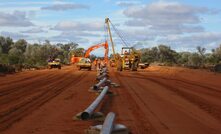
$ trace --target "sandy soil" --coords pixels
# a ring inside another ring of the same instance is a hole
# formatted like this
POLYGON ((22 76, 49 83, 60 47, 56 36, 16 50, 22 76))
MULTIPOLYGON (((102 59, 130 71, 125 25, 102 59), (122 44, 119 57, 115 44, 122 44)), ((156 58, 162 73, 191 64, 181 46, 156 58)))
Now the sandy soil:
MULTIPOLYGON (((104 101, 97 110, 106 114, 111 111, 117 113, 116 122, 126 125, 133 134, 221 134, 221 74, 217 74, 203 70, 193 70, 184 68, 170 67, 159 67, 155 66, 144 70, 138 70, 138 72, 120 72, 110 69, 110 79, 114 82, 120 84, 120 88, 111 88, 114 95, 106 97, 104 101)), ((61 69, 31 71, 0 77, 0 133, 5 134, 83 134, 85 129, 93 125, 99 124, 102 122, 92 121, 73 121, 72 117, 83 110, 96 98, 97 94, 88 92, 88 89, 95 83, 96 71, 78 71, 74 66, 69 66, 61 69)))

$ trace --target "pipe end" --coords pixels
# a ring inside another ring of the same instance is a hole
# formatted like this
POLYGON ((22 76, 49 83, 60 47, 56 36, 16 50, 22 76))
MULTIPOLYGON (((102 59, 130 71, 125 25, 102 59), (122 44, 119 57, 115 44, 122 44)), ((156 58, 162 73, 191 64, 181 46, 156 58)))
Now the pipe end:
POLYGON ((90 118, 90 116, 88 112, 82 112, 81 117, 82 120, 86 120, 90 118))
POLYGON ((93 86, 94 91, 95 90, 98 90, 98 86, 94 85, 96 86, 93 86))

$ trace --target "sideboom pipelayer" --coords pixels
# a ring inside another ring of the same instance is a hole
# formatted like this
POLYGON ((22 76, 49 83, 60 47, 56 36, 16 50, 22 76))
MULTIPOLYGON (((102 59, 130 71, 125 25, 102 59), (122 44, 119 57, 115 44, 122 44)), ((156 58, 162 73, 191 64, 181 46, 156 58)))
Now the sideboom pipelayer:
POLYGON ((140 53, 132 47, 122 47, 122 49, 121 54, 117 53, 116 54, 115 48, 114 41, 113 43, 112 35, 110 27, 110 24, 121 39, 126 46, 128 46, 113 24, 111 22, 109 18, 106 18, 105 21, 105 23, 107 27, 107 32, 108 32, 111 44, 113 53, 113 60, 116 66, 118 71, 129 70, 133 71, 137 71, 141 57, 141 53, 140 53))

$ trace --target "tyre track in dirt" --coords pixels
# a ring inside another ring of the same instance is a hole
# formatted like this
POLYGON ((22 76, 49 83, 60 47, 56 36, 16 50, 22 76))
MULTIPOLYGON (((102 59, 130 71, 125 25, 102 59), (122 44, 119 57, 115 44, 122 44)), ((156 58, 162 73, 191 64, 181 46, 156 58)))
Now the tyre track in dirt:
POLYGON ((6 75, 5 77, 1 77, 5 79, 1 79, 0 84, 2 86, 6 85, 8 86, 13 83, 14 84, 19 84, 21 82, 25 82, 27 80, 39 77, 46 75, 50 73, 52 74, 57 72, 58 71, 60 70, 53 70, 55 69, 51 70, 45 69, 44 70, 40 70, 28 71, 21 72, 13 74, 6 75))
POLYGON ((113 90, 117 95, 114 102, 116 103, 118 103, 112 106, 112 110, 116 110, 119 115, 119 121, 123 121, 124 122, 120 122, 123 123, 125 122, 126 124, 129 128, 132 134, 157 134, 157 132, 150 122, 149 122, 148 118, 145 118, 145 112, 141 106, 140 108, 140 104, 142 100, 137 101, 137 99, 140 97, 134 96, 136 97, 132 96, 129 90, 134 90, 132 89, 131 88, 131 84, 128 80, 124 79, 121 78, 118 72, 113 72, 111 73, 112 77, 111 78, 116 80, 120 84, 120 88, 114 89, 113 90), (117 106, 115 105, 118 105, 118 108, 116 108, 117 106), (126 114, 127 118, 126 116, 122 114, 126 114))
MULTIPOLYGON (((6 113, 7 116, 5 116, 6 120, 6 122, 8 117, 10 122, 11 117, 15 116, 17 119, 15 121, 27 113, 31 112, 33 110, 46 102, 60 93, 60 92, 63 87, 49 88, 53 85, 49 84, 51 85, 48 85, 48 90, 47 90, 42 93, 39 94, 41 95, 38 95, 33 98, 30 99, 32 100, 28 100, 28 101, 21 104, 13 109, 9 109, 11 110, 6 113), (23 115, 17 115, 17 113, 24 112, 24 111, 26 112, 21 114, 23 115), (34 105, 36 107, 30 107, 34 105), (26 111, 24 110, 28 110, 28 112, 26 111), (28 109, 31 108, 30 110, 28 109), (52 89, 54 90, 51 90, 52 89)), ((63 82, 61 81, 66 80, 67 76, 66 78, 59 80, 58 83, 63 82)), ((63 84, 65 88, 66 84, 71 84, 69 83, 65 82, 63 84)), ((5 119, 1 117, 1 121, 2 123, 2 119, 5 119)), ((82 77, 77 77, 80 78, 82 77)), ((75 81, 74 79, 73 81, 75 81)), ((12 121, 14 121, 13 119, 12 121)), ((3 121, 4 123, 4 120, 3 121)))
POLYGON ((27 82, 20 84, 17 88, 17 85, 13 85, 9 86, 5 93, 0 96, 0 108, 0 113, 2 112, 3 108, 6 109, 10 108, 15 106, 24 100, 24 98, 31 98, 28 96, 32 96, 36 91, 36 94, 40 93, 43 87, 48 85, 48 83, 52 85, 53 85, 54 82, 56 82, 57 77, 60 77, 64 75, 67 75, 71 72, 69 71, 70 72, 65 72, 65 74, 58 72, 53 72, 53 74, 50 72, 37 79, 30 79, 30 80, 27 84, 27 82))
MULTIPOLYGON (((174 104, 174 102, 169 98, 174 96, 174 94, 168 93, 165 89, 172 91, 177 90, 170 86, 170 83, 166 82, 162 85, 156 77, 153 82, 152 78, 145 79, 141 79, 134 77, 129 73, 125 73, 122 76, 120 72, 120 78, 130 87, 127 88, 131 95, 133 94, 134 99, 137 103, 142 109, 147 116, 142 118, 148 118, 149 121, 159 133, 166 134, 177 133, 181 134, 181 133, 185 134, 186 133, 190 134, 201 133, 201 134, 206 133, 211 133, 218 134, 221 132, 219 122, 213 118, 197 109, 187 103, 177 96, 173 98, 176 98, 178 102, 174 104), (194 117, 196 115, 190 114, 194 111, 198 111, 200 113, 198 116, 194 117), (178 105, 188 106, 188 108, 183 109, 178 105), (179 125, 181 127, 174 127, 175 124, 179 125), (205 122, 207 119, 209 123, 205 122), (182 104, 177 103, 180 101, 182 104), (188 128, 193 128, 191 129, 188 128)), ((186 97, 190 94, 185 94, 186 97)))
POLYGON ((135 73, 133 74, 137 74, 143 77, 148 77, 161 79, 174 81, 179 82, 186 84, 188 84, 192 86, 195 86, 207 89, 208 90, 212 90, 212 91, 217 93, 221 93, 221 86, 219 87, 218 87, 215 85, 208 84, 206 83, 202 83, 198 81, 192 81, 185 79, 181 79, 183 78, 179 79, 171 78, 163 76, 149 75, 150 74, 146 75, 139 73, 135 73))
POLYGON ((22 82, 30 79, 34 77, 36 77, 41 75, 43 74, 33 74, 33 76, 27 75, 28 76, 23 76, 23 74, 21 79, 20 76, 22 75, 20 75, 16 77, 9 76, 11 77, 9 78, 13 78, 9 80, 7 79, 4 80, 3 78, 1 81, 1 86, 9 85, 9 84, 22 82))
POLYGON ((217 89, 212 88, 208 89, 204 87, 206 86, 199 86, 196 84, 193 85, 189 83, 183 82, 182 80, 177 82, 173 79, 173 83, 171 85, 170 83, 170 79, 167 79, 163 78, 163 79, 151 77, 151 78, 141 74, 137 73, 135 74, 137 75, 132 77, 138 78, 140 78, 135 76, 139 75, 142 76, 141 79, 145 79, 151 81, 160 85, 171 91, 175 92, 175 93, 184 98, 190 102, 196 105, 203 110, 210 114, 221 122, 221 99, 221 93, 216 90, 217 89), (211 98, 216 101, 211 101, 211 98), (203 91, 206 90, 205 92, 203 91))
MULTIPOLYGON (((5 91, 2 89, 6 88, 7 89, 6 92, 10 86, 26 85, 23 83, 29 83, 31 81, 41 79, 46 77, 55 75, 59 72, 61 72, 61 70, 50 70, 44 69, 46 70, 42 70, 30 71, 29 73, 29 71, 16 74, 7 76, 5 77, 0 77, 1 83, 0 81, 1 87, 0 91, 0 96, 2 91, 3 92, 5 91)), ((63 68, 62 71, 67 71, 66 68, 63 68)))
MULTIPOLYGON (((73 81, 76 78, 76 81, 66 86, 64 91, 40 107, 35 109, 32 113, 26 116, 16 123, 11 127, 2 132, 2 134, 13 134, 17 133, 22 134, 59 134, 80 134, 84 133, 85 128, 86 129, 95 123, 92 121, 78 121, 72 120, 73 115, 75 115, 83 110, 98 96, 93 93, 88 92, 90 86, 95 83, 96 72, 92 71, 77 71, 73 75, 73 81), (79 77, 81 73, 85 74, 81 77, 79 77)), ((68 79, 70 78, 66 78, 66 80, 68 79)), ((62 84, 64 83, 59 83, 62 84)))
MULTIPOLYGON (((134 73, 130 75, 129 76, 134 78, 143 79, 147 80, 151 78, 152 79, 161 80, 169 82, 175 84, 182 85, 183 89, 184 87, 188 90, 188 88, 190 88, 192 89, 188 91, 190 92, 192 91, 192 93, 197 94, 203 94, 205 96, 212 97, 214 100, 215 98, 220 99, 221 97, 221 91, 217 89, 219 89, 219 87, 213 88, 208 87, 203 85, 193 84, 191 83, 193 82, 186 82, 183 80, 174 79, 162 77, 156 76, 158 77, 153 76, 145 75, 138 73, 134 73)), ((129 77, 127 76, 121 74, 122 77, 129 77)), ((180 87, 179 85, 178 87, 180 87)))
MULTIPOLYGON (((63 91, 64 91, 67 86, 74 83, 77 83, 77 79, 78 81, 80 80, 87 75, 87 72, 80 72, 80 73, 74 76, 70 75, 65 76, 65 74, 63 78, 58 78, 57 82, 55 82, 44 87, 45 91, 43 90, 38 94, 27 100, 19 105, 8 111, 0 114, 0 131, 2 131, 9 127, 14 123, 19 120, 23 117, 29 114, 37 108, 39 107, 53 98, 59 94, 63 91)), ((49 80, 48 83, 50 83, 49 80)))
POLYGON ((10 82, 6 84, 1 84, 0 95, 1 96, 6 95, 4 94, 9 94, 11 91, 16 89, 17 88, 16 92, 17 91, 21 89, 23 88, 21 87, 29 86, 33 84, 32 82, 35 81, 39 81, 39 80, 47 78, 48 79, 52 78, 58 74, 55 72, 50 72, 48 73, 41 73, 37 75, 33 76, 30 76, 28 79, 24 78, 27 80, 23 81, 17 80, 19 81, 15 83, 11 82, 10 82))
POLYGON ((20 86, 14 85, 13 85, 12 89, 9 85, 8 89, 5 89, 5 91, 2 91, 0 97, 0 105, 5 104, 7 104, 8 100, 10 102, 12 102, 12 100, 16 100, 20 98, 21 98, 21 94, 23 96, 25 96, 29 94, 35 90, 37 90, 37 88, 32 88, 35 87, 39 87, 39 88, 44 86, 49 82, 47 81, 52 81, 56 79, 56 74, 52 75, 47 75, 47 76, 43 78, 48 80, 43 81, 43 80, 41 81, 42 78, 35 79, 31 79, 27 84, 27 82, 19 85, 20 86), (32 82, 34 81, 39 81, 37 82, 32 82))

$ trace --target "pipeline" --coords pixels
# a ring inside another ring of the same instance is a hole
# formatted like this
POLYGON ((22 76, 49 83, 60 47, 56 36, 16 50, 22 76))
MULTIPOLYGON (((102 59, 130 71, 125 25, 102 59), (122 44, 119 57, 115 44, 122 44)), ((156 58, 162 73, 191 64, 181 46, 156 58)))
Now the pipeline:
POLYGON ((94 85, 93 88, 95 90, 99 89, 100 86, 104 84, 107 80, 107 78, 103 78, 100 82, 94 85))
POLYGON ((101 70, 101 74, 106 73, 107 73, 107 68, 106 67, 101 70))
POLYGON ((105 119, 104 123, 101 130, 100 134, 111 134, 112 132, 113 127, 114 127, 115 113, 111 112, 109 113, 108 114, 105 119))
POLYGON ((109 88, 108 86, 105 86, 101 93, 100 94, 88 108, 83 111, 85 112, 82 112, 81 117, 82 120, 85 120, 90 118, 94 111, 100 103, 102 99, 103 99, 109 88))
POLYGON ((97 80, 101 80, 102 78, 107 77, 107 73, 103 73, 103 74, 98 76, 97 79, 97 80))

